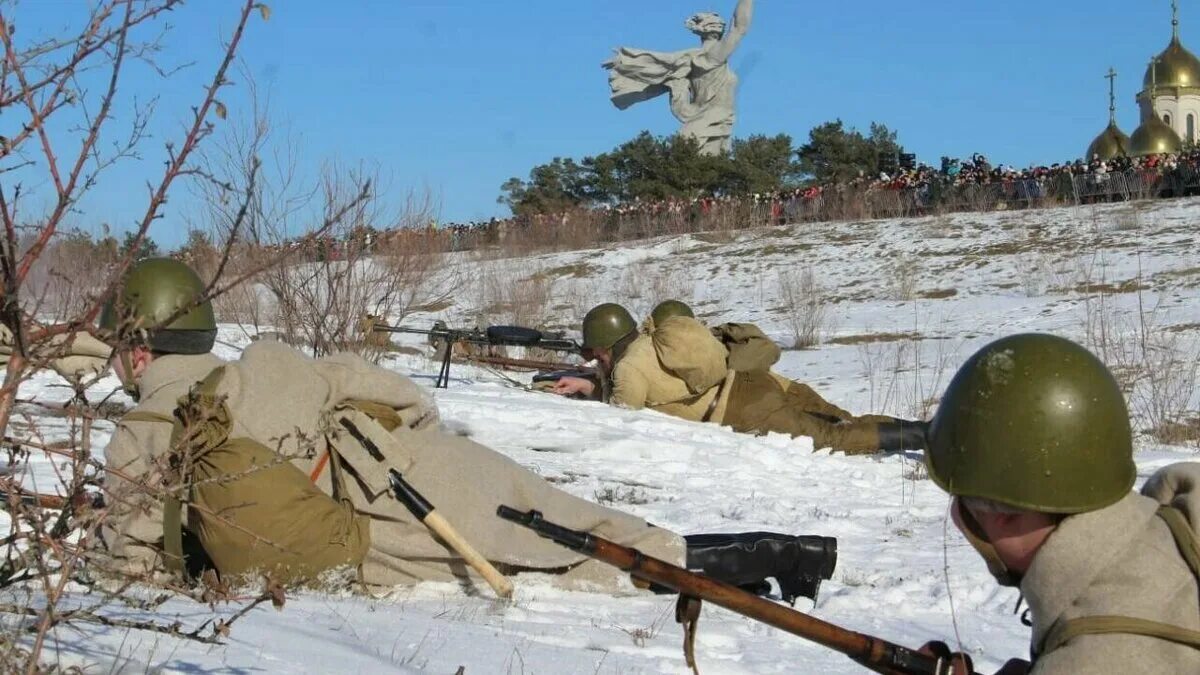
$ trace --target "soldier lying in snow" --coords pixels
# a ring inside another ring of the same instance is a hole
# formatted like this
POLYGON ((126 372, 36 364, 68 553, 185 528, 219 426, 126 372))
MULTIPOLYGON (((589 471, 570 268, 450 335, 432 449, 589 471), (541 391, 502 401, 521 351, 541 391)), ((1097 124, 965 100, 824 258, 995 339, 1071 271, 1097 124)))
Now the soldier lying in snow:
MULTIPOLYGON (((739 373, 769 371, 795 405, 809 415, 835 424, 841 422, 907 423, 902 420, 882 415, 855 415, 829 402, 808 385, 786 377, 771 370, 783 355, 780 347, 755 325, 747 323, 724 323, 710 328, 711 334, 727 348, 727 369, 739 373)), ((643 332, 653 333, 656 325, 660 325, 671 318, 679 316, 695 318, 693 311, 687 304, 677 300, 666 300, 656 306, 644 324, 643 332)))
POLYGON ((117 563, 132 574, 183 566, 187 540, 194 540, 223 577, 263 570, 284 581, 308 581, 328 569, 351 567, 363 586, 376 589, 428 580, 468 580, 475 573, 389 494, 387 469, 398 468, 485 557, 502 570, 549 572, 564 586, 617 590, 624 576, 494 516, 500 503, 553 512, 573 528, 594 532, 738 584, 756 584, 775 576, 785 595, 815 595, 820 578, 829 578, 837 552, 832 539, 755 533, 689 541, 642 520, 563 493, 513 461, 469 439, 441 432, 433 400, 410 380, 347 353, 315 360, 277 342, 250 345, 238 361, 226 363, 209 354, 216 333, 211 304, 195 302, 204 285, 188 267, 176 261, 155 259, 136 264, 101 322, 115 342, 114 368, 124 384, 138 396, 139 406, 124 418, 107 449, 110 499, 116 517, 104 536, 117 563), (176 503, 169 495, 187 495, 176 503))
MULTIPOLYGON (((925 424, 878 416, 855 417, 827 402, 808 386, 792 381, 768 370, 775 359, 763 345, 767 338, 757 339, 741 324, 727 324, 715 330, 731 335, 724 343, 700 322, 686 315, 671 316, 651 323, 649 332, 641 333, 629 312, 616 304, 603 304, 591 309, 583 321, 583 347, 598 361, 612 383, 608 403, 633 409, 648 408, 688 420, 723 424, 741 432, 757 434, 776 432, 812 437, 815 449, 828 447, 851 454, 923 449, 925 424)), ((583 379, 563 378, 555 388, 556 393, 592 395, 595 383, 583 379)))

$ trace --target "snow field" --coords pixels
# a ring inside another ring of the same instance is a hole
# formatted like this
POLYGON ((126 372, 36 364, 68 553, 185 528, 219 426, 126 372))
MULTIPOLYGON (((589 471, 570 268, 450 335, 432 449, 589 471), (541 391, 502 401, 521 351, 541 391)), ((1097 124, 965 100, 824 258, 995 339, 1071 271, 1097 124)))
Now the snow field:
MULTIPOLYGON (((462 253, 451 261, 481 274, 493 269, 545 274, 553 280, 547 320, 572 327, 590 304, 616 299, 642 314, 671 290, 690 300, 706 321, 752 321, 783 344, 791 338, 777 278, 781 271, 811 266, 828 308, 825 343, 812 350, 786 352, 776 370, 805 382, 848 411, 914 416, 927 411, 962 361, 990 339, 1021 331, 1047 331, 1084 341, 1099 317, 1125 330, 1146 306, 1156 307, 1154 330, 1176 332, 1193 348, 1200 323, 1200 270, 1193 224, 1200 215, 1200 201, 1185 201, 775 228, 712 236, 688 235, 591 250, 489 260, 462 253), (1095 288, 1107 285, 1102 308, 1095 288)), ((813 449, 810 439, 741 436, 726 429, 528 392, 485 369, 454 365, 450 389, 435 392, 446 427, 504 453, 572 494, 619 508, 681 533, 762 530, 838 537, 839 567, 815 604, 801 599, 797 608, 829 621, 912 647, 937 638, 969 651, 983 673, 1027 652, 1028 631, 1014 614, 1016 590, 997 588, 978 557, 946 520, 948 498, 925 477, 920 456, 852 457, 813 449)), ((538 575, 522 575, 512 604, 496 603, 488 590, 429 583, 378 599, 304 592, 293 594, 282 612, 262 607, 235 625, 226 647, 210 647, 150 634, 87 626, 56 631, 50 654, 98 672, 355 672, 510 673, 686 673, 672 598, 633 591, 620 597, 556 590, 538 575)), ((702 673, 855 673, 862 669, 838 654, 710 606, 701 619, 696 654, 702 673)), ((1170 462, 1196 459, 1193 449, 1165 447, 1141 435, 1137 458, 1140 480, 1170 462)), ((484 312, 479 294, 463 293, 461 303, 437 314, 411 318, 405 323, 422 327, 437 317, 459 326, 484 312)), ((37 455, 12 467, 31 488, 54 485, 54 465, 37 455)), ((430 384, 438 366, 427 358, 397 355, 383 364, 430 384)), ((191 627, 209 617, 207 607, 173 599, 162 611, 191 627)), ((66 398, 51 374, 40 374, 21 395, 49 402, 66 398)), ((221 356, 233 357, 246 340, 240 329, 223 325, 221 356)), ((49 439, 66 437, 65 420, 38 418, 49 439)), ((101 394, 117 386, 111 376, 94 388, 101 394)), ((135 610, 112 606, 112 615, 138 615, 135 610)))

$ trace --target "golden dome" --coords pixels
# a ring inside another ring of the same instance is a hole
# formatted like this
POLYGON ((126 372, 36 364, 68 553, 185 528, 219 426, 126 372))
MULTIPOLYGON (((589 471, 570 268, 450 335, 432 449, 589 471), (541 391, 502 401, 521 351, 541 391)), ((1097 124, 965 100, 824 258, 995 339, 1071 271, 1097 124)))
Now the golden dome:
POLYGON ((1200 59, 1184 47, 1176 34, 1165 50, 1157 58, 1157 63, 1147 67, 1143 80, 1144 88, 1147 92, 1156 84, 1159 89, 1182 88, 1200 88, 1200 59))
POLYGON ((1107 128, 1091 142, 1084 160, 1089 161, 1097 157, 1102 160, 1108 160, 1119 157, 1124 157, 1130 154, 1131 138, 1120 130, 1114 122, 1110 122, 1107 128))
POLYGON ((1142 124, 1136 129, 1130 138, 1130 155, 1137 156, 1177 153, 1181 151, 1183 143, 1178 134, 1158 116, 1153 114, 1146 117, 1142 124))

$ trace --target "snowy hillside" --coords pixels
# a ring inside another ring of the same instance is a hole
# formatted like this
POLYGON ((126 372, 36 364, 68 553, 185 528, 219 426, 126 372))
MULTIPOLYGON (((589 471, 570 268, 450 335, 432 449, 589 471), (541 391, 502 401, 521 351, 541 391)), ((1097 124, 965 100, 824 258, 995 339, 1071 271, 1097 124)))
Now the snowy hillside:
MULTIPOLYGON (((1161 426, 1164 405, 1149 402, 1169 370, 1179 390, 1171 405, 1196 411, 1195 367, 1200 319, 1199 200, 1027 212, 958 215, 914 220, 812 225, 675 237, 591 250, 494 260, 460 253, 455 260, 471 278, 458 303, 439 314, 408 317, 406 324, 424 327, 436 317, 460 325, 481 316, 498 320, 522 318, 571 329, 591 304, 618 300, 640 315, 666 296, 690 300, 705 321, 754 321, 784 345, 794 342, 793 323, 816 325, 820 345, 786 353, 777 370, 810 384, 834 403, 851 411, 925 417, 957 366, 975 349, 997 336, 1032 330, 1059 333, 1094 346, 1129 377, 1138 430, 1161 426)), ((939 638, 970 652, 982 672, 1027 653, 1028 631, 1014 614, 1017 592, 997 589, 978 558, 946 520, 948 500, 925 476, 920 456, 852 457, 813 450, 809 439, 754 438, 646 412, 628 412, 526 391, 512 383, 530 376, 455 365, 450 389, 436 393, 447 426, 512 457, 571 493, 621 508, 681 533, 756 530, 836 536, 841 550, 837 570, 815 605, 801 598, 797 607, 832 622, 914 647, 939 638)), ((225 647, 207 647, 154 634, 94 627, 59 630, 49 653, 95 672, 319 672, 546 673, 686 673, 671 597, 632 592, 626 597, 557 591, 538 578, 522 576, 511 605, 449 585, 426 585, 378 599, 298 593, 281 612, 262 607, 235 625, 225 647)), ((701 620, 696 655, 702 673, 853 673, 862 669, 837 654, 710 606, 701 620)), ((1166 463, 1197 458, 1192 448, 1166 445, 1143 433, 1137 459, 1141 479, 1166 463)), ((423 356, 396 355, 384 364, 430 383, 438 367, 423 356)), ((51 465, 36 458, 8 469, 23 473, 29 487, 49 484, 51 465)), ((41 375, 23 397, 60 401, 65 395, 51 375, 41 375)), ((173 600, 163 608, 190 628, 208 608, 173 600)), ((233 356, 246 339, 241 329, 222 328, 223 356, 233 356)), ((138 616, 137 610, 113 607, 110 614, 138 616)), ((96 390, 116 387, 110 376, 96 390)))

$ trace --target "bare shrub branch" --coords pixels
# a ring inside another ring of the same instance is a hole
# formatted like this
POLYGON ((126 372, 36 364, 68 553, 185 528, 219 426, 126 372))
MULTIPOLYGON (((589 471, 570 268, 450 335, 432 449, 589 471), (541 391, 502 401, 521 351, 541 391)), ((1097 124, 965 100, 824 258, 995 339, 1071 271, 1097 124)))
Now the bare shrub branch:
POLYGON ((805 349, 819 344, 826 326, 827 318, 826 312, 827 302, 824 290, 818 282, 812 266, 807 266, 801 269, 785 269, 778 273, 779 294, 793 338, 793 349, 805 349))

